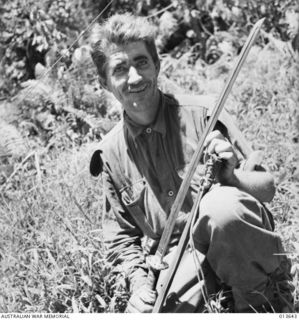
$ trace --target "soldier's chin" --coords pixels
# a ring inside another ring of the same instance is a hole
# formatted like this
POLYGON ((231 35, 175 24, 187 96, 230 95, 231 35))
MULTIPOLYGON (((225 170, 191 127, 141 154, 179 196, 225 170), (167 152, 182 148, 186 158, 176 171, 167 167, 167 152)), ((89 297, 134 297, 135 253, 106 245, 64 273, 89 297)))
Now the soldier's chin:
POLYGON ((137 110, 142 111, 143 108, 144 110, 144 99, 140 101, 136 100, 131 103, 132 107, 137 110))
POLYGON ((137 107, 145 103, 147 99, 145 94, 141 95, 141 93, 139 96, 135 96, 131 103, 134 108, 139 108, 137 107))

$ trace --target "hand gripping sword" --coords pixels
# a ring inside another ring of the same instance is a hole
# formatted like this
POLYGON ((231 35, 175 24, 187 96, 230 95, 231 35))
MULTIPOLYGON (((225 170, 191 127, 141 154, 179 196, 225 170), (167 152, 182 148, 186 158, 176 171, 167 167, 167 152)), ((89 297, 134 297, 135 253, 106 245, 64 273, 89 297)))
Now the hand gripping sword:
MULTIPOLYGON (((148 290, 155 290, 158 276, 161 270, 168 268, 168 265, 163 260, 167 250, 177 217, 179 213, 190 186, 192 178, 198 165, 204 150, 204 143, 208 135, 213 129, 223 108, 227 98, 245 60, 259 32, 264 21, 264 18, 256 22, 252 29, 232 70, 229 79, 226 83, 216 104, 203 133, 196 149, 193 155, 186 174, 182 182, 168 218, 157 249, 155 254, 148 257, 147 262, 149 267, 149 271, 147 281, 148 290)), ((159 312, 163 304, 163 300, 166 295, 165 283, 162 291, 158 297, 154 307, 153 312, 159 312)), ((192 209, 199 206, 199 201, 195 201, 190 214, 197 210, 192 209)), ((189 233, 184 230, 181 238, 185 233, 185 239, 189 233)), ((186 240, 180 240, 180 242, 186 242, 186 240)), ((168 278, 172 278, 170 274, 168 278)), ((197 199, 202 198, 197 196, 197 199)), ((187 222, 186 227, 187 225, 191 226, 187 222)))

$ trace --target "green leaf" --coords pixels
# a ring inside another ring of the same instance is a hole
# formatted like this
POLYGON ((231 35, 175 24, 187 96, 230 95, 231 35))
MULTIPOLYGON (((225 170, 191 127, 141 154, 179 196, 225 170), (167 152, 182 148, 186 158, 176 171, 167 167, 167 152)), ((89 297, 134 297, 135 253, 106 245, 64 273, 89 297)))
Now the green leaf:
POLYGON ((22 35, 24 33, 25 29, 26 28, 16 28, 15 33, 17 35, 22 35))
POLYGON ((4 39, 4 41, 7 41, 11 39, 14 35, 13 33, 8 32, 4 31, 3 33, 2 31, 2 35, 4 39))
POLYGON ((60 284, 62 285, 58 285, 56 288, 60 290, 75 290, 75 286, 70 284, 60 284))
POLYGON ((82 269, 81 271, 81 279, 90 287, 92 287, 92 281, 88 275, 84 275, 82 269))
POLYGON ((74 296, 72 298, 72 304, 73 312, 75 313, 79 313, 80 312, 78 304, 74 296))
POLYGON ((46 21, 45 19, 45 24, 52 27, 54 24, 53 20, 51 19, 47 19, 46 21))
POLYGON ((103 308, 107 308, 108 305, 107 304, 105 301, 100 295, 96 294, 95 297, 100 304, 103 308))
POLYGON ((36 47, 37 51, 42 52, 48 49, 49 47, 49 46, 46 42, 44 43, 43 43, 40 45, 36 47))

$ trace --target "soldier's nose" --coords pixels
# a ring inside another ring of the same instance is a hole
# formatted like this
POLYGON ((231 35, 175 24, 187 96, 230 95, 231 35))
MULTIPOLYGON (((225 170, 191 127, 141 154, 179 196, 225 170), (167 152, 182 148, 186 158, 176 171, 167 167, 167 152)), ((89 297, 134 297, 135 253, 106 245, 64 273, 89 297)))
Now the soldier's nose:
POLYGON ((131 66, 129 70, 128 77, 128 84, 135 84, 141 81, 142 77, 138 72, 136 68, 132 66, 131 66))

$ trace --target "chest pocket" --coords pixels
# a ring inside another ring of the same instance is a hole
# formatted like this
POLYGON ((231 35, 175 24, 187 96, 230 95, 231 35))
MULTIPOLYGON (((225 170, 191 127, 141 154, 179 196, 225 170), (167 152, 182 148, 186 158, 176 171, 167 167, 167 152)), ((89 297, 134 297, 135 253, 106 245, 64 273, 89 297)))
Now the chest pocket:
POLYGON ((151 191, 144 178, 140 178, 133 183, 126 185, 119 190, 123 204, 124 204, 136 223, 146 236, 152 239, 156 239, 159 238, 159 234, 154 229, 150 221, 152 221, 150 214, 151 214, 149 207, 153 207, 153 203, 147 203, 148 195, 151 191))
POLYGON ((128 208, 137 204, 141 206, 143 201, 146 183, 144 179, 140 178, 140 179, 130 185, 127 185, 123 187, 119 190, 121 195, 122 201, 128 208))

